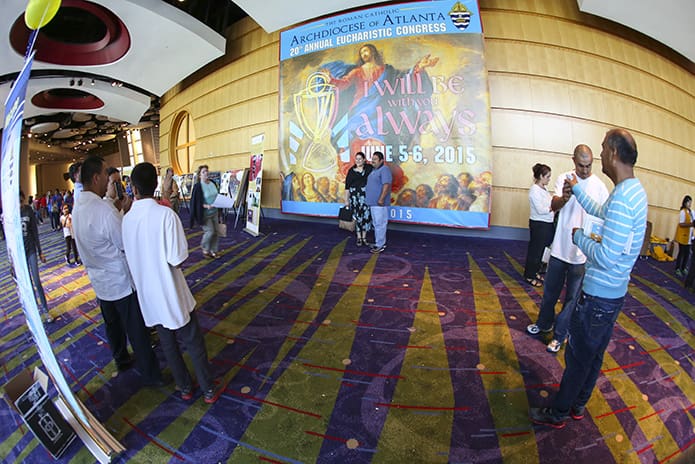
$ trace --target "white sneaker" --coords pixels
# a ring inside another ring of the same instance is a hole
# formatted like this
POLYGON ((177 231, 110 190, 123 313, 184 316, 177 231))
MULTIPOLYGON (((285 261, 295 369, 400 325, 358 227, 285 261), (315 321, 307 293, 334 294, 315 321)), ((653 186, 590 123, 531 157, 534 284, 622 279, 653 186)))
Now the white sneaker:
POLYGON ((553 339, 547 346, 547 351, 553 353, 558 353, 562 346, 562 342, 558 341, 560 340, 553 339))

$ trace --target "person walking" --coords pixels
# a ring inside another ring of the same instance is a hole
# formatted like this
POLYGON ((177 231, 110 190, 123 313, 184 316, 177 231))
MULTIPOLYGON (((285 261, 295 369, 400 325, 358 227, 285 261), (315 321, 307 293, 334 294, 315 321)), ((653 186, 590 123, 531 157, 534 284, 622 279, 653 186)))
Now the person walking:
POLYGON ((196 222, 202 226, 203 234, 201 241, 201 247, 204 258, 218 258, 219 240, 217 232, 217 223, 218 209, 212 206, 218 194, 217 186, 209 178, 208 165, 202 165, 198 168, 197 175, 198 182, 195 185, 191 194, 190 205, 191 203, 190 226, 192 228, 196 222))

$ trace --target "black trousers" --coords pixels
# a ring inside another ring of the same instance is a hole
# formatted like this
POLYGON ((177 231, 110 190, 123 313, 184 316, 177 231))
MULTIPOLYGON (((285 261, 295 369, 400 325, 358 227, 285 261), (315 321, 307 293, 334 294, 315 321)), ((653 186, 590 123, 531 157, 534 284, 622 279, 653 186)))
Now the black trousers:
POLYGON ((127 350, 127 343, 129 339, 135 356, 136 366, 145 383, 156 382, 163 379, 157 358, 151 345, 150 334, 144 322, 137 298, 137 294, 133 292, 128 296, 115 301, 99 300, 107 336, 115 362, 119 366, 129 361, 130 357, 127 350))
POLYGON ((679 251, 677 256, 676 263, 676 267, 675 265, 676 270, 684 271, 688 264, 688 260, 690 253, 691 245, 686 245, 678 244, 679 251))
POLYGON ((187 389, 193 387, 193 382, 185 364, 177 339, 179 337, 190 357, 199 384, 203 392, 207 391, 214 386, 204 340, 199 325, 196 313, 192 311, 189 323, 178 329, 172 330, 157 324, 156 329, 160 339, 160 344, 177 386, 181 389, 187 389))
POLYGON ((530 238, 528 244, 526 260, 525 264, 524 277, 528 279, 534 279, 539 270, 544 249, 552 243, 554 232, 554 226, 552 222, 548 222, 529 220, 530 238))

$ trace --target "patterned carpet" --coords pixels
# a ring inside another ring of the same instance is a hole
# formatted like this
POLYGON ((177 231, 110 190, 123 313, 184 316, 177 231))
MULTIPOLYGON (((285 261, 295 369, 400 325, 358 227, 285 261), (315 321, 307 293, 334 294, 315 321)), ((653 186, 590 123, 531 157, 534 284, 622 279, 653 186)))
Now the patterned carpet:
MULTIPOLYGON (((522 270, 525 242, 417 234, 405 231, 390 231, 386 252, 375 256, 334 225, 265 219, 258 239, 237 230, 222 240, 221 259, 203 260, 199 247, 200 229, 188 230, 191 255, 183 267, 195 296, 211 360, 224 392, 215 405, 205 405, 199 391, 192 401, 182 401, 171 385, 160 389, 143 388, 134 369, 117 375, 106 341, 100 313, 84 269, 63 266, 63 235, 40 226, 49 263, 42 266, 42 277, 55 323, 46 326, 69 384, 92 412, 127 449, 114 463, 259 463, 497 463, 501 462, 546 463, 670 463, 691 460, 695 443, 694 295, 685 291, 673 274, 673 264, 640 259, 635 268, 627 300, 605 357, 603 371, 583 421, 572 421, 561 431, 534 426, 528 421, 528 407, 550 404, 562 375, 564 350, 557 356, 546 352, 543 340, 525 335, 525 327, 536 319, 542 290, 523 284, 522 270)), ((6 261, 0 268, 0 302, 3 320, 0 337, 3 385, 23 368, 38 365, 38 357, 28 335, 6 261)), ((0 408, 0 458, 7 462, 45 463, 52 459, 5 402, 0 408)), ((73 443, 59 463, 91 463, 95 461, 79 442, 73 443)))

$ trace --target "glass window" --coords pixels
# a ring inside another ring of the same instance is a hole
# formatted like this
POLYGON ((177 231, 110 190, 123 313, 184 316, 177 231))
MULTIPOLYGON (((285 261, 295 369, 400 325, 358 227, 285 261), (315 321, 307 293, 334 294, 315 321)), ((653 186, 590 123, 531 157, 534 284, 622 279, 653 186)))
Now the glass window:
POLYGON ((192 118, 187 112, 183 111, 177 115, 175 119, 172 134, 172 151, 171 160, 172 166, 176 175, 193 172, 191 171, 195 158, 195 132, 192 118))

